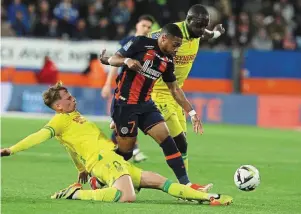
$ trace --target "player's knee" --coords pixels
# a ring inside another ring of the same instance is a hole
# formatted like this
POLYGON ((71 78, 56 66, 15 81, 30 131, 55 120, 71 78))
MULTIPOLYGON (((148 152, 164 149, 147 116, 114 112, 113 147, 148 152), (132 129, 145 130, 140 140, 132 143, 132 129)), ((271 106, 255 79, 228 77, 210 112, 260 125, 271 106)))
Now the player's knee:
POLYGON ((173 138, 178 149, 181 153, 187 153, 187 145, 188 147, 187 143, 186 138, 183 132, 181 133, 180 134, 173 138))
POLYGON ((132 151, 136 142, 137 137, 123 137, 117 136, 117 140, 119 149, 120 151, 125 153, 130 152, 132 151))
POLYGON ((170 135, 169 130, 166 124, 167 123, 162 123, 158 124, 153 127, 147 132, 157 143, 161 143, 170 135))

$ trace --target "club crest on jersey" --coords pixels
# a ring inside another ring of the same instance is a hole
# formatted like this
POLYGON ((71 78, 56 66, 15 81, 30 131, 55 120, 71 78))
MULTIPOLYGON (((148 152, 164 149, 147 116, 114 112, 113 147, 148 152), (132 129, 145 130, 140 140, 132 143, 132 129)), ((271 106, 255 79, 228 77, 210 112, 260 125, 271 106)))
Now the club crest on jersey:
POLYGON ((77 117, 73 118, 73 122, 74 121, 78 123, 82 124, 86 122, 86 119, 84 117, 80 116, 75 116, 77 117))
POLYGON ((123 134, 127 134, 129 131, 130 130, 126 127, 122 127, 121 130, 122 135, 123 134))

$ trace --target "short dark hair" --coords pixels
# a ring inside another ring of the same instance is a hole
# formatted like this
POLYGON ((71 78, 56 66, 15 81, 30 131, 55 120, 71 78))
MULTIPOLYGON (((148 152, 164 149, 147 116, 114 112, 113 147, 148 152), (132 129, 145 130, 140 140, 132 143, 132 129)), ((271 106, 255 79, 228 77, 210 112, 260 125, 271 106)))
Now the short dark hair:
POLYGON ((161 31, 161 35, 164 34, 171 35, 176 37, 183 38, 183 36, 182 32, 179 27, 175 24, 170 23, 168 24, 167 24, 163 27, 161 31))
POLYGON ((138 22, 143 21, 141 20, 145 20, 151 22, 153 24, 154 23, 154 19, 151 15, 145 14, 143 15, 142 15, 138 18, 138 22))
POLYGON ((52 108, 53 103, 58 100, 61 99, 60 93, 58 93, 62 90, 68 91, 66 87, 64 87, 62 82, 60 81, 54 85, 50 87, 45 91, 44 90, 43 96, 43 100, 45 104, 46 105, 50 108, 52 108))
POLYGON ((209 16, 209 13, 205 6, 201 4, 196 4, 192 6, 191 6, 187 14, 186 20, 191 20, 193 18, 204 17, 209 16))

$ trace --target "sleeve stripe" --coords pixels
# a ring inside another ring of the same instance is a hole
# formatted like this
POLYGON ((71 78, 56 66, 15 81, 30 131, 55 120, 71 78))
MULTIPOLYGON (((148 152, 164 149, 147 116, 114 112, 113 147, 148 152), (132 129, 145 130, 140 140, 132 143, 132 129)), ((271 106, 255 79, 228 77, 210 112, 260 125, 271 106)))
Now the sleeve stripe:
POLYGON ((49 126, 45 126, 44 128, 49 130, 51 133, 51 138, 55 136, 55 130, 53 128, 49 126))

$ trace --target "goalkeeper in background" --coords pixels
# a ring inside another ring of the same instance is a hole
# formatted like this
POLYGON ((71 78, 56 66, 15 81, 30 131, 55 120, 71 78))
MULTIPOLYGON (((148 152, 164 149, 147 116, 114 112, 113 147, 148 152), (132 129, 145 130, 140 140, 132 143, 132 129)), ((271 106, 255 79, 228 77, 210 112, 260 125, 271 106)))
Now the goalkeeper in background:
POLYGON ((136 200, 136 196, 134 188, 146 188, 159 189, 175 197, 203 202, 207 202, 211 205, 229 205, 232 201, 232 197, 224 195, 206 193, 194 190, 188 186, 172 182, 164 177, 155 173, 142 170, 132 165, 114 152, 115 145, 109 140, 104 135, 95 124, 84 118, 76 109, 76 100, 60 82, 43 93, 43 99, 45 104, 50 108, 56 111, 55 116, 41 129, 37 132, 30 135, 16 144, 8 148, 1 149, 1 157, 11 155, 30 148, 47 140, 54 137, 64 146, 73 160, 79 172, 78 182, 54 194, 51 199, 66 199, 89 200, 112 202, 132 202, 136 200), (108 187, 95 190, 83 190, 81 183, 86 183, 89 174, 93 175, 102 183, 108 187))
MULTIPOLYGON (((121 40, 119 43, 122 47, 135 37, 138 36, 147 36, 150 32, 155 23, 155 21, 152 16, 148 15, 143 15, 141 16, 140 16, 136 25, 136 30, 135 35, 128 36, 121 40)), ((112 92, 111 84, 112 82, 114 77, 116 77, 119 68, 111 66, 111 68, 108 74, 104 87, 102 88, 101 95, 102 97, 107 99, 111 97, 111 90, 112 92)), ((138 163, 147 159, 143 152, 141 152, 138 146, 138 141, 137 141, 134 148, 133 153, 133 161, 138 163)), ((114 143, 117 144, 116 135, 116 134, 113 130, 111 138, 114 143)), ((117 78, 116 82, 120 81, 117 78)))

